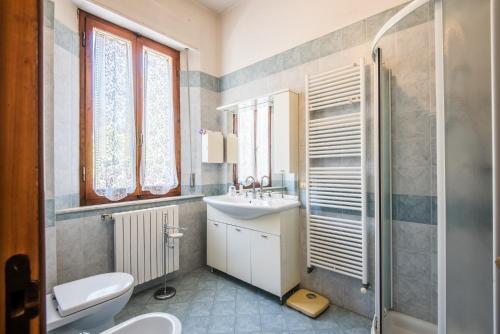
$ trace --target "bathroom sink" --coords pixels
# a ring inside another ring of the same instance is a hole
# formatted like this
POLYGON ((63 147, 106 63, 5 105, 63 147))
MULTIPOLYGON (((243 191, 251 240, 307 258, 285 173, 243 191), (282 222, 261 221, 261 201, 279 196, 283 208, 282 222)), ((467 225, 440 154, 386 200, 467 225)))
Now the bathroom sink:
POLYGON ((300 205, 299 201, 290 199, 276 198, 263 198, 265 199, 247 197, 238 195, 222 195, 218 196, 204 197, 204 201, 209 205, 219 210, 232 217, 242 219, 253 219, 262 216, 275 213, 297 207, 300 205))

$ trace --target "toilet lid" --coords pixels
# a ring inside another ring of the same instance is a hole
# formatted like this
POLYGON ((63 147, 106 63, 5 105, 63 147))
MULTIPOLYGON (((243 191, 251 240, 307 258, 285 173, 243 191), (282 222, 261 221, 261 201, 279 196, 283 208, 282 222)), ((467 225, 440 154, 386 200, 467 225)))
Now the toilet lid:
POLYGON ((57 307, 59 314, 63 317, 93 306, 107 301, 117 297, 123 294, 133 287, 134 279, 130 274, 124 273, 107 273, 89 277, 53 287, 54 294, 57 301, 57 307))

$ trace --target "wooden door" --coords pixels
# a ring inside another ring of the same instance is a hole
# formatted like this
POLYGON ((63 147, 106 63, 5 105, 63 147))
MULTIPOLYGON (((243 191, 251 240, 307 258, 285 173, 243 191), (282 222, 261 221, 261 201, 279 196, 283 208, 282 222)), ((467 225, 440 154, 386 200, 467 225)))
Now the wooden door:
POLYGON ((41 85, 41 26, 42 0, 0 0, 0 199, 0 333, 43 333, 45 329, 44 311, 43 246, 43 201, 41 123, 42 116, 41 85), (31 289, 27 294, 18 288, 15 300, 9 298, 12 284, 6 284, 6 278, 15 276, 14 285, 22 283, 19 273, 30 271, 31 280, 38 281, 39 285, 30 285, 31 289), (24 272, 22 262, 7 261, 17 254, 24 254, 29 263, 24 272), (9 318, 19 319, 28 314, 32 315, 25 328, 19 320, 12 328, 9 318))

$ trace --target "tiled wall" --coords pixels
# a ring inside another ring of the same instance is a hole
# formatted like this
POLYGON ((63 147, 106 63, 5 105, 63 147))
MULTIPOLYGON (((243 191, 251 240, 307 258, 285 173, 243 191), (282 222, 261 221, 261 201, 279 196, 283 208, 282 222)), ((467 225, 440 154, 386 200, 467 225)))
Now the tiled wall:
POLYGON ((79 85, 79 41, 78 34, 55 18, 54 69, 54 165, 55 187, 55 210, 71 207, 79 206, 79 85))
MULTIPOLYGON (((435 153, 433 84, 433 9, 427 4, 409 16, 388 34, 382 42, 383 54, 397 61, 390 64, 392 71, 392 126, 393 168, 392 172, 393 194, 393 213, 395 236, 400 239, 410 238, 418 232, 428 236, 416 244, 406 245, 394 242, 394 305, 397 310, 428 321, 436 322, 436 303, 435 247, 425 247, 427 241, 435 239, 436 228, 435 183, 435 153), (414 270, 408 270, 408 254, 412 255, 414 270)), ((299 181, 305 179, 304 98, 304 78, 306 74, 314 74, 357 61, 363 56, 367 63, 371 63, 370 46, 374 34, 399 8, 395 8, 348 26, 227 75, 220 79, 221 99, 222 105, 262 95, 284 88, 290 88, 300 94, 300 166, 299 181)), ((310 275, 303 271, 302 285, 324 294, 333 302, 367 316, 374 314, 373 289, 366 294, 360 294, 360 281, 316 268, 310 275)), ((370 282, 374 285, 374 227, 370 218, 369 229, 370 282)), ((369 181, 373 182, 373 154, 369 150, 368 161, 369 181)), ((371 96, 368 96, 368 139, 371 135, 371 96)), ((373 86, 370 73, 367 77, 368 88, 373 86)), ((368 198, 373 209, 373 194, 369 193, 368 198)), ((305 248, 303 254, 303 266, 305 270, 305 248)), ((371 139, 367 146, 371 150, 373 146, 371 139)), ((301 201, 306 195, 301 190, 301 201)), ((373 192, 373 183, 367 188, 373 192)))
MULTIPOLYGON (((57 283, 60 284, 92 275, 114 271, 114 261, 113 240, 114 234, 112 222, 101 220, 101 214, 106 213, 135 210, 155 206, 166 205, 159 203, 152 205, 133 205, 129 207, 113 210, 109 209, 95 210, 88 212, 66 213, 58 214, 56 227, 57 235, 57 283)), ((206 207, 199 197, 193 199, 170 202, 167 205, 175 204, 179 206, 179 223, 181 227, 187 228, 180 243, 180 269, 176 274, 181 274, 189 272, 204 265, 206 261, 206 214, 206 207)))

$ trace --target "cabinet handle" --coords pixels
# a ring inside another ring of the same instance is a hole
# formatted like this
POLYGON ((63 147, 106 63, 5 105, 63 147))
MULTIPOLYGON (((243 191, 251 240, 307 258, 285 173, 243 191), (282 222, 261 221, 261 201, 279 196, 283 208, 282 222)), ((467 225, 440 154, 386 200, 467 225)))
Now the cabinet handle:
POLYGON ((239 232, 240 231, 242 230, 238 228, 235 228, 235 230, 239 232))
POLYGON ((213 223, 214 226, 218 226, 220 224, 216 223, 213 223))
POLYGON ((268 238, 268 236, 266 235, 261 235, 262 238, 268 238))

